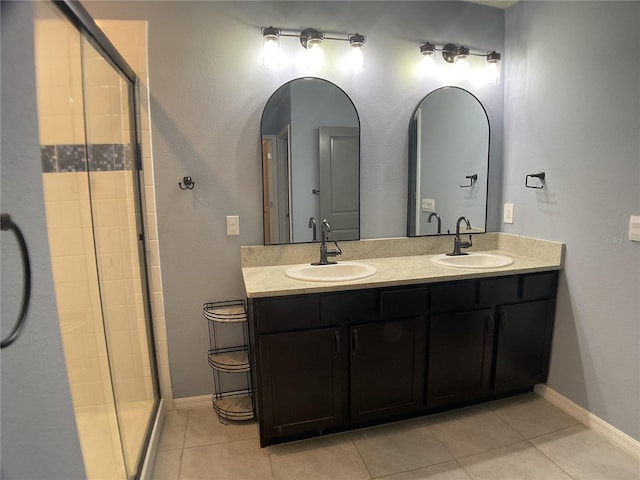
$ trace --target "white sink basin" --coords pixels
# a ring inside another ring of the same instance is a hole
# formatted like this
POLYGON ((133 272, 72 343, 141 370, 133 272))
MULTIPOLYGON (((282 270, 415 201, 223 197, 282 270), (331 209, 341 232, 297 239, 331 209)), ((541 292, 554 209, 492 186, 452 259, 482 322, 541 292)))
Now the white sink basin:
POLYGON ((374 275, 377 271, 376 267, 368 264, 357 262, 339 262, 339 263, 327 265, 313 265, 307 264, 291 267, 285 271, 285 275, 290 278, 298 280, 316 282, 327 282, 350 281, 368 277, 374 275))
POLYGON ((445 254, 437 255, 431 258, 432 262, 438 265, 450 267, 463 268, 495 268, 507 266, 513 264, 513 259, 506 256, 480 252, 471 252, 466 255, 454 256, 449 256, 445 254))

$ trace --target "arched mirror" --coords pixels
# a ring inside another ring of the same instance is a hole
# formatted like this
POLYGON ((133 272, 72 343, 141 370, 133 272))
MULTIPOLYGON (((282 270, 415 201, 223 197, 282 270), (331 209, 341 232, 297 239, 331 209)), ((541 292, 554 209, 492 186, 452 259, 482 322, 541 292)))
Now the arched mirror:
POLYGON ((484 232, 486 228, 486 219, 489 149, 489 121, 485 109, 477 98, 466 90, 456 87, 442 87, 430 93, 418 104, 411 118, 409 133, 409 169, 408 236, 418 236, 454 233, 457 219, 463 215, 470 220, 473 232, 484 232))
POLYGON ((360 123, 354 104, 344 91, 331 82, 317 78, 299 78, 285 84, 275 91, 266 103, 261 121, 263 186, 264 245, 309 242, 320 239, 320 227, 323 219, 327 219, 332 228, 332 240, 358 240, 360 235, 359 191, 360 123))

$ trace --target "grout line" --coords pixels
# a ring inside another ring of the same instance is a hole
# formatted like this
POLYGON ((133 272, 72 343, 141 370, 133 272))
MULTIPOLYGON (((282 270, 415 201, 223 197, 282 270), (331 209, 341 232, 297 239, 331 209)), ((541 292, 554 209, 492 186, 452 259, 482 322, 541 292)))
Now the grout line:
MULTIPOLYGON (((561 466, 539 449, 538 449, 536 445, 527 440, 527 442, 541 454, 560 469, 562 471, 570 478, 576 480, 575 477, 574 477, 561 466)), ((536 438, 541 437, 539 436, 537 437, 533 437, 531 438, 536 438)), ((564 428, 559 430, 558 431, 564 430, 564 428)), ((572 428, 570 427, 565 427, 568 428, 572 428)))
POLYGON ((348 437, 350 438, 349 439, 353 445, 358 455, 368 474, 370 479, 374 478, 361 453, 351 433, 349 433, 348 437))
POLYGON ((181 449, 180 459, 179 461, 178 476, 177 480, 180 480, 182 473, 183 461, 184 453, 184 449, 185 448, 181 449))

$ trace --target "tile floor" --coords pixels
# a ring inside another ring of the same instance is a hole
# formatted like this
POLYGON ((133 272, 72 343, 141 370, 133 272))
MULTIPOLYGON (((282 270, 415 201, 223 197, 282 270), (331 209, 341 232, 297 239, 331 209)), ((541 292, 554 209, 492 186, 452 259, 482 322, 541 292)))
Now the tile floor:
POLYGON ((153 479, 188 480, 254 480, 357 480, 364 479, 413 480, 426 479, 449 480, 536 480, 640 480, 640 461, 535 394, 531 393, 483 405, 412 420, 264 448, 260 448, 256 423, 220 424, 211 407, 168 412, 153 473, 153 479))

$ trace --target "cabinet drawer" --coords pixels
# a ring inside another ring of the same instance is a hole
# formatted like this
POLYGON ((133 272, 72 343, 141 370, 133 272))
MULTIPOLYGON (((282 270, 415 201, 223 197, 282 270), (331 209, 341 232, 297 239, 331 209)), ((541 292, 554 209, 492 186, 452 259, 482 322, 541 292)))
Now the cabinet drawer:
POLYGON ((433 312, 442 312, 460 310, 466 310, 476 306, 476 281, 471 280, 469 281, 459 281, 442 284, 438 284, 431 287, 431 299, 430 310, 433 312))
POLYGON ((518 277, 514 276, 509 276, 505 277, 502 277, 483 279, 479 281, 479 301, 480 305, 490 305, 514 302, 519 300, 518 295, 518 277))
POLYGON ((378 320, 380 316, 379 307, 379 292, 372 290, 367 290, 363 291, 355 291, 327 294, 321 295, 321 321, 323 326, 338 325, 338 324, 368 322, 378 320))
POLYGON ((421 316, 426 313, 427 307, 428 291, 426 287, 421 288, 405 289, 400 290, 382 291, 380 294, 380 316, 382 320, 416 316, 421 316))
POLYGON ((303 296, 297 296, 256 300, 255 307, 257 322, 257 328, 260 333, 278 332, 296 329, 300 329, 315 328, 320 326, 320 299, 318 295, 307 295, 303 296))
POLYGON ((546 298, 552 298, 556 297, 558 272, 554 270, 553 272, 549 272, 527 275, 523 279, 523 300, 532 300, 546 298))

